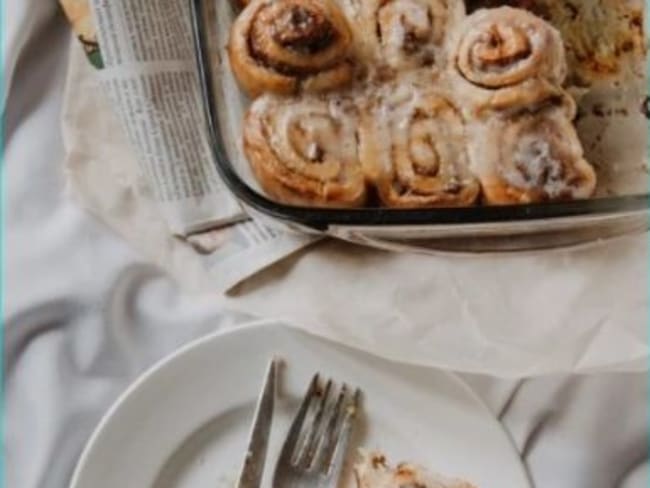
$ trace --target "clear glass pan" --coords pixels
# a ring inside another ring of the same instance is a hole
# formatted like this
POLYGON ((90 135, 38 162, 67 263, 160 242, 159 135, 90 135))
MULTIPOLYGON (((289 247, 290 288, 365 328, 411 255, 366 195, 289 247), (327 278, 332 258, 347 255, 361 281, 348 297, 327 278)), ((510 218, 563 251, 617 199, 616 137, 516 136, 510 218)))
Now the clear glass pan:
POLYGON ((229 134, 239 134, 240 115, 233 110, 241 96, 234 85, 225 83, 220 68, 223 55, 224 33, 218 30, 228 29, 222 15, 218 19, 214 9, 229 8, 224 0, 189 0, 192 6, 195 43, 210 143, 219 174, 232 192, 252 214, 285 229, 319 233, 379 248, 427 252, 506 252, 577 246, 646 231, 650 228, 650 195, 647 191, 621 196, 605 196, 583 201, 508 206, 428 209, 392 209, 382 208, 336 209, 290 206, 271 200, 248 179, 237 160, 235 144, 229 134))

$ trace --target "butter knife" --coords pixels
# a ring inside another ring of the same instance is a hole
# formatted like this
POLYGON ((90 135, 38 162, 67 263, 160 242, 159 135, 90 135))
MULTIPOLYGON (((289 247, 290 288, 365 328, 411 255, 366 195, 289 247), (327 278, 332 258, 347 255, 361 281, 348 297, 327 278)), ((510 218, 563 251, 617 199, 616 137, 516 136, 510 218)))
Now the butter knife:
POLYGON ((259 488, 261 485, 271 430, 275 399, 275 394, 277 378, 278 361, 274 358, 269 364, 255 412, 254 419, 247 450, 237 486, 239 488, 259 488))

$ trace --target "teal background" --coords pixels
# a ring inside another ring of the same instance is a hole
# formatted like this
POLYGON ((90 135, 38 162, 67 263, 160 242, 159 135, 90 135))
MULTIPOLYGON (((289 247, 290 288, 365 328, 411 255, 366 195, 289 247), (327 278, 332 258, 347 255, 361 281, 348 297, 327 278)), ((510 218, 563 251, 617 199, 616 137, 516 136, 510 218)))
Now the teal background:
POLYGON ((4 271, 5 255, 5 242, 4 238, 5 220, 5 147, 5 125, 6 107, 5 64, 4 60, 5 48, 5 0, 0 0, 0 94, 2 94, 2 110, 0 116, 0 154, 2 158, 0 166, 0 333, 0 340, 1 344, 0 353, 0 437, 2 445, 0 455, 0 487, 6 487, 5 465, 6 453, 5 422, 5 411, 4 350, 4 336, 5 316, 4 312, 5 288, 5 275, 4 271))

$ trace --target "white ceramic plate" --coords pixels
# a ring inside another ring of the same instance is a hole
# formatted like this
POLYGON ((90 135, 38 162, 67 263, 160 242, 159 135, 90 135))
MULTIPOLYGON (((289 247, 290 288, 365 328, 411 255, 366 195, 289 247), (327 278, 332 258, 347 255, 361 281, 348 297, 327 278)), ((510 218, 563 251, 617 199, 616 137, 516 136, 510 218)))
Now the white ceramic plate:
MULTIPOLYGON (((300 331, 272 324, 257 325, 211 336, 189 345, 151 369, 122 396, 102 421, 84 451, 72 481, 71 488, 217 488, 234 486, 242 460, 256 400, 268 361, 274 354, 286 360, 286 366, 282 371, 270 456, 274 456, 302 394, 313 374, 317 371, 363 389, 363 414, 357 426, 354 444, 370 449, 381 449, 393 461, 413 461, 449 475, 461 476, 483 488, 521 488, 530 486, 519 458, 502 427, 477 397, 455 376, 434 370, 398 365, 306 334, 300 331)), ((344 484, 354 486, 349 472, 344 484)))

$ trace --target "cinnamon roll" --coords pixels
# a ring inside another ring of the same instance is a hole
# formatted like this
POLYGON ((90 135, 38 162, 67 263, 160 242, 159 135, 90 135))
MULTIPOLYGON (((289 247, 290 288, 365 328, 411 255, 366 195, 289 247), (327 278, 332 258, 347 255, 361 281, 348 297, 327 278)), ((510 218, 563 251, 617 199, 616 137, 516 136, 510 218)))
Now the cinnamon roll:
POLYGON ((354 467, 354 472, 357 488, 477 488, 466 481, 447 477, 415 464, 409 463, 402 463, 392 466, 388 463, 386 456, 380 452, 371 452, 367 453, 362 451, 360 460, 354 467))
POLYGON ((389 207, 408 208, 443 207, 472 205, 478 198, 480 191, 479 183, 469 170, 465 128, 459 112, 445 95, 403 83, 395 87, 388 87, 384 94, 375 98, 363 113, 359 139, 359 153, 366 177, 376 188, 380 200, 389 207))
POLYGON ((567 106, 550 106, 537 113, 525 111, 509 116, 493 116, 476 128, 470 149, 472 170, 480 180, 485 203, 495 205, 532 203, 584 199, 593 195, 596 185, 596 175, 594 169, 584 158, 583 149, 571 120, 571 114, 567 112, 567 106))
POLYGON ((468 17, 459 27, 450 43, 450 70, 453 84, 459 98, 472 115, 480 114, 485 109, 501 110, 509 108, 530 107, 561 95, 561 86, 567 74, 567 67, 563 43, 559 33, 547 22, 527 11, 508 7, 478 10, 468 17))
POLYGON ((358 158, 356 138, 357 110, 351 101, 332 97, 327 100, 315 97, 305 97, 288 99, 266 94, 255 101, 246 116, 244 127, 244 150, 258 180, 267 193, 278 200, 289 204, 332 207, 355 207, 363 205, 366 200, 366 183, 358 158))
POLYGON ((291 94, 301 90, 311 92, 325 91, 341 87, 349 82, 353 75, 353 66, 349 56, 352 35, 347 20, 333 0, 252 0, 234 22, 228 46, 229 59, 233 72, 243 88, 249 95, 256 96, 264 92, 291 94))
POLYGON ((380 68, 387 67, 395 72, 429 66, 443 67, 444 63, 444 54, 443 45, 448 33, 453 26, 461 21, 465 14, 464 0, 358 0, 358 14, 360 43, 368 58, 380 68))
POLYGON ((585 88, 601 80, 619 80, 626 81, 627 76, 645 72, 646 36, 644 30, 644 0, 471 0, 468 4, 469 9, 500 6, 506 4, 526 9, 548 21, 559 30, 565 43, 569 70, 568 83, 573 86, 585 88))

